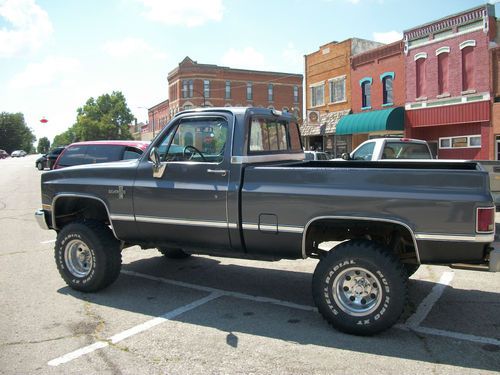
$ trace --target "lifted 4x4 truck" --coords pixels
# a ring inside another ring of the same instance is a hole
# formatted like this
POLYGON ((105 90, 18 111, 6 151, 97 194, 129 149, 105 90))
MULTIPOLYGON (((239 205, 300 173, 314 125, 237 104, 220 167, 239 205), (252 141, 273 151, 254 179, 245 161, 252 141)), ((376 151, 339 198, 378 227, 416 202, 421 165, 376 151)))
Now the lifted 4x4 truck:
POLYGON ((305 161, 297 122, 292 116, 268 109, 250 108, 213 108, 180 112, 154 140, 139 160, 79 166, 42 174, 42 209, 35 213, 41 226, 56 231, 55 260, 61 276, 70 287, 83 292, 95 292, 113 283, 120 274, 122 249, 134 245, 144 248, 156 247, 167 257, 186 257, 197 254, 266 260, 319 258, 312 280, 312 292, 319 311, 328 322, 341 331, 362 335, 370 335, 391 327, 399 318, 407 300, 407 279, 422 264, 436 264, 495 271, 500 271, 500 253, 492 248, 495 229, 495 209, 489 187, 488 175, 479 164, 472 162, 421 162, 305 161), (319 244, 328 241, 341 242, 329 251, 320 250, 319 244))

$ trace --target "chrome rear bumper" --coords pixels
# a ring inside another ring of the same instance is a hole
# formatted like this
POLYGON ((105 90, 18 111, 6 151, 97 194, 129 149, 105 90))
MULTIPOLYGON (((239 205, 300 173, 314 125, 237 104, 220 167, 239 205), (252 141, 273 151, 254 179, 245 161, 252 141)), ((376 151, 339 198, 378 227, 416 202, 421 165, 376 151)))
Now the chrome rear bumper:
POLYGON ((41 209, 35 212, 35 217, 37 222, 41 229, 48 230, 50 229, 47 224, 45 216, 45 211, 41 209))

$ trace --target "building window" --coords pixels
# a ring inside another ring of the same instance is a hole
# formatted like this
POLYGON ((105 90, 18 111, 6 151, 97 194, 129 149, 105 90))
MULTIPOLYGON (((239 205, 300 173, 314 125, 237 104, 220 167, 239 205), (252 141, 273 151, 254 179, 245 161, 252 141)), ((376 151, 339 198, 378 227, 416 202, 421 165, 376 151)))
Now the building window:
POLYGON ((474 87, 474 69, 473 64, 474 64, 473 60, 474 56, 474 46, 468 46, 462 49, 462 90, 465 91, 472 90, 474 87))
POLYGON ((203 83, 203 94, 204 98, 206 98, 210 97, 210 81, 208 80, 204 80, 203 83))
POLYGON ((253 86, 252 82, 247 82, 246 93, 246 99, 248 100, 252 100, 253 98, 253 86))
POLYGON ((311 87, 311 106, 313 107, 320 106, 324 105, 324 86, 325 85, 321 84, 320 85, 314 86, 311 87))
POLYGON ((337 77, 329 81, 330 99, 330 103, 342 102, 346 100, 345 97, 345 86, 346 78, 347 77, 343 76, 341 77, 337 77))
POLYGON ((226 81, 225 88, 225 99, 230 99, 231 97, 231 83, 230 81, 226 81))
POLYGON ((294 103, 298 103, 299 101, 299 89, 297 85, 296 84, 293 88, 293 101, 294 103))
POLYGON ((438 55, 438 89, 440 95, 449 92, 448 84, 449 78, 449 68, 448 70, 449 63, 449 53, 444 52, 438 55))
POLYGON ((393 104, 393 78, 391 76, 387 76, 382 79, 383 92, 383 103, 384 105, 388 105, 393 104))
POLYGON ((273 93, 274 95, 273 88, 273 84, 269 84, 268 87, 268 101, 271 102, 274 100, 273 95, 274 97, 273 93))
POLYGON ((367 109, 371 108, 371 91, 372 79, 368 77, 367 78, 363 78, 360 82, 362 98, 362 109, 367 109))
POLYGON ((189 84, 190 80, 183 80, 182 83, 182 98, 186 98, 190 97, 189 94, 189 84))
POLYGON ((442 149, 466 148, 481 148, 481 135, 472 135, 470 136, 459 136, 453 137, 439 138, 439 148, 442 149))
POLYGON ((425 68, 426 68, 425 64, 426 60, 425 58, 420 58, 416 60, 416 97, 419 98, 424 96, 426 87, 425 86, 426 79, 425 75, 426 71, 425 68))

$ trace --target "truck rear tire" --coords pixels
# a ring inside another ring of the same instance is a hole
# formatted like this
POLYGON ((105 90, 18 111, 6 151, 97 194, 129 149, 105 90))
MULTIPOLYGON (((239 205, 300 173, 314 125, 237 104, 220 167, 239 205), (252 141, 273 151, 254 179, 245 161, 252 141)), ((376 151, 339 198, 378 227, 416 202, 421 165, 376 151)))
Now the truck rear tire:
POLYGON ((191 256, 191 254, 185 252, 181 249, 177 248, 158 248, 158 251, 164 255, 166 257, 172 259, 183 259, 187 258, 191 256))
POLYGON ((121 252, 120 243, 105 224, 95 221, 78 221, 66 225, 58 234, 55 247, 55 258, 58 271, 66 283, 73 289, 84 292, 93 292, 101 290, 113 283, 119 275, 121 268, 121 252))
POLYGON ((343 332, 359 335, 372 335, 387 329, 397 322, 402 313, 407 300, 407 280, 406 271, 398 258, 382 245, 366 240, 352 240, 343 243, 331 250, 318 264, 313 275, 312 290, 315 303, 321 315, 335 328, 343 332))

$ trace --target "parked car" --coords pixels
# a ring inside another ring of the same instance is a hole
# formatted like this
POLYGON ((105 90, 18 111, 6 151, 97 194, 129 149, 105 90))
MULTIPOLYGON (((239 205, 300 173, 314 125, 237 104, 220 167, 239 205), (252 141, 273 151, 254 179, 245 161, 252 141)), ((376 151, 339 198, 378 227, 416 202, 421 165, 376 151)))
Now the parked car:
POLYGON ((342 154, 342 159, 347 160, 358 160, 371 161, 395 159, 433 159, 431 151, 426 141, 406 138, 378 138, 365 141, 349 154, 347 153, 342 154))
POLYGON ((0 149, 0 159, 4 159, 10 156, 9 155, 5 150, 4 150, 0 149))
POLYGON ((137 159, 145 151, 150 142, 141 141, 121 140, 119 141, 91 141, 74 143, 65 148, 61 153, 54 164, 53 169, 57 169, 84 164, 92 164, 110 162, 131 159, 137 159))
POLYGON ((315 151, 305 151, 305 160, 330 160, 330 158, 327 153, 323 152, 315 151))
POLYGON ((53 169, 53 167, 56 161, 60 154, 65 148, 65 146, 61 147, 58 147, 52 150, 48 153, 43 155, 39 158, 36 160, 35 165, 38 170, 43 170, 46 168, 53 169))
POLYGON ((11 153, 11 157, 22 157, 26 156, 27 153, 23 150, 16 150, 11 153))

